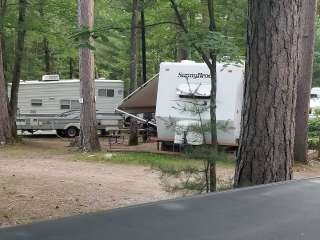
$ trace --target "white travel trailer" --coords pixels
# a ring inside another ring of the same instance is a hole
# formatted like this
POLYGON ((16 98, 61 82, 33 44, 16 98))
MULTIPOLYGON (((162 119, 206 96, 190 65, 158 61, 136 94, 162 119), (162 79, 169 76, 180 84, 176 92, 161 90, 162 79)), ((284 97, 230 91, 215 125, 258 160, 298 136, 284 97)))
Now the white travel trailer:
MULTIPOLYGON (((19 90, 18 99, 17 126, 18 130, 26 130, 30 131, 43 130, 56 130, 60 133, 65 132, 67 136, 71 137, 75 135, 79 128, 79 118, 80 102, 80 80, 60 80, 58 75, 44 75, 41 81, 21 81, 19 90), (70 129, 70 135, 68 133, 70 129)), ((116 104, 123 99, 124 91, 124 85, 122 80, 116 80, 96 79, 96 100, 97 114, 101 119, 98 123, 101 129, 114 128, 118 128, 122 118, 119 114, 115 113, 116 104)), ((11 87, 9 84, 9 92, 11 87)))
MULTIPOLYGON (((165 62, 160 65, 160 72, 158 77, 151 80, 124 100, 119 106, 117 110, 121 112, 139 114, 139 110, 154 111, 155 115, 158 138, 159 142, 170 142, 180 144, 187 141, 188 144, 197 145, 204 143, 204 139, 200 134, 187 130, 190 125, 197 125, 201 122, 206 123, 210 122, 210 117, 209 108, 201 114, 201 121, 200 116, 193 111, 185 111, 184 108, 189 108, 195 104, 209 107, 211 85, 209 68, 203 63, 196 63, 192 61, 183 61, 180 63, 165 62)), ((223 129, 218 127, 218 142, 220 145, 237 146, 240 133, 241 112, 242 108, 244 76, 244 66, 237 66, 233 64, 226 65, 217 63, 217 122, 218 126, 224 126, 223 129)), ((206 133, 205 143, 211 143, 210 134, 206 133)))
POLYGON ((319 87, 315 87, 311 89, 310 103, 309 108, 310 106, 309 112, 309 116, 311 119, 316 117, 317 113, 316 112, 320 110, 320 89, 319 87))
MULTIPOLYGON (((194 102, 201 105, 210 106, 210 93, 211 87, 210 72, 206 64, 187 61, 181 63, 162 63, 160 67, 156 114, 156 119, 158 131, 158 137, 160 141, 173 141, 176 143, 182 143, 184 130, 190 124, 200 124, 200 116, 193 111, 188 111, 182 110, 186 104, 190 106, 194 102), (169 124, 173 121, 176 124, 169 124)), ((220 63, 217 66, 217 106, 216 113, 218 126, 226 126, 222 129, 218 127, 218 143, 221 145, 237 145, 240 132, 241 111, 242 107, 243 71, 243 67, 228 65, 226 66, 220 63)), ((191 131, 185 136, 188 143, 199 144, 203 143, 203 138, 191 131)), ((209 107, 207 110, 200 115, 203 122, 210 122, 210 116, 209 107)), ((206 142, 210 143, 210 134, 206 134, 206 142)))

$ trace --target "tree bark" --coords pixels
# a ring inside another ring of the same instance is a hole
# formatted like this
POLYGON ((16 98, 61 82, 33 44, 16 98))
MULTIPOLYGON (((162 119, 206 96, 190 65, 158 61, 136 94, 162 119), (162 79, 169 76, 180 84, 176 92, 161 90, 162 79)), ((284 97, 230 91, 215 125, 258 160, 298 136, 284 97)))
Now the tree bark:
POLYGON ((23 58, 25 41, 26 31, 26 19, 25 21, 27 5, 27 0, 19 0, 18 3, 19 11, 17 27, 18 27, 17 34, 15 54, 14 69, 13 67, 12 80, 11 92, 10 103, 10 119, 12 127, 12 134, 16 139, 17 135, 17 130, 16 123, 18 104, 18 95, 20 83, 21 73, 21 69, 23 58))
POLYGON ((130 58, 130 84, 129 89, 130 93, 136 89, 137 87, 137 76, 138 56, 138 47, 137 43, 138 33, 138 26, 139 6, 139 0, 132 0, 132 9, 131 30, 131 38, 130 43, 131 47, 130 58))
MULTIPOLYGON (((97 133, 96 108, 95 97, 94 65, 94 55, 89 45, 92 45, 93 43, 92 37, 83 37, 86 39, 81 39, 82 45, 79 50, 80 84, 81 107, 80 122, 80 135, 81 149, 86 152, 94 152, 100 150, 100 145, 97 133)), ((94 0, 79 0, 79 24, 80 28, 85 29, 92 32, 94 20, 94 0)))
POLYGON ((246 73, 240 142, 237 159, 235 178, 235 185, 239 187, 250 185, 263 184, 292 179, 292 166, 294 158, 295 110, 296 105, 297 69, 299 62, 299 17, 301 0, 249 0, 247 66, 246 73))
POLYGON ((299 75, 297 91, 297 99, 296 114, 295 118, 296 122, 295 135, 295 140, 294 157, 295 161, 307 163, 308 161, 307 155, 308 147, 308 127, 309 109, 311 88, 312 84, 313 64, 314 49, 315 29, 316 7, 316 0, 305 0, 302 2, 301 15, 301 19, 300 23, 301 29, 301 39, 300 37, 301 45, 301 54, 299 71, 299 75))
POLYGON ((13 139, 10 119, 9 114, 8 103, 8 99, 5 84, 4 72, 2 55, 2 51, 1 40, 0 43, 0 145, 8 144, 8 143, 12 142, 13 139))

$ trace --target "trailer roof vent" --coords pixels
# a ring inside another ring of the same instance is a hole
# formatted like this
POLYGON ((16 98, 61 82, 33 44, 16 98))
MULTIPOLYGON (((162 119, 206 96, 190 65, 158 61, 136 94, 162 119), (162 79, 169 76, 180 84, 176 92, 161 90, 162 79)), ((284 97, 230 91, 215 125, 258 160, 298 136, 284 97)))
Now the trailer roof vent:
POLYGON ((43 75, 42 77, 42 81, 59 81, 60 79, 59 75, 43 75))

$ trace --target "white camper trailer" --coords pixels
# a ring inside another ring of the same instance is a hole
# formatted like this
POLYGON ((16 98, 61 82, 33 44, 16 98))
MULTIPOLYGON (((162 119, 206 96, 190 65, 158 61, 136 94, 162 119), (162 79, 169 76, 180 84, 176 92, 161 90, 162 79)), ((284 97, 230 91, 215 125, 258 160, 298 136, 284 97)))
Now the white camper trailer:
POLYGON ((319 87, 315 87, 311 89, 310 103, 309 108, 309 118, 311 119, 317 117, 317 111, 319 111, 320 109, 320 89, 319 87))
MULTIPOLYGON (((161 141, 173 141, 176 143, 181 143, 186 140, 189 143, 197 145, 204 142, 200 134, 196 134, 192 131, 185 136, 188 139, 182 139, 184 130, 188 124, 200 124, 200 116, 192 111, 181 110, 181 103, 190 105, 192 101, 205 106, 209 106, 210 100, 211 83, 209 70, 206 64, 189 61, 184 61, 181 63, 162 63, 160 69, 156 113, 156 119, 158 131, 158 139, 161 141), (173 121, 175 124, 169 124, 173 121)), ((221 145, 237 145, 240 132, 241 111, 242 107, 243 71, 243 67, 230 65, 226 66, 219 63, 217 66, 217 106, 216 113, 218 126, 226 126, 222 129, 218 129, 218 143, 221 145)), ((209 107, 207 111, 201 114, 201 120, 204 122, 210 122, 210 116, 209 107)), ((210 134, 206 134, 206 142, 210 143, 210 134)))
MULTIPOLYGON (((18 99, 17 126, 18 130, 27 130, 31 131, 42 130, 58 130, 61 134, 64 129, 67 133, 70 128, 70 137, 74 136, 75 130, 79 129, 80 121, 79 117, 80 103, 80 80, 59 80, 59 75, 44 75, 41 81, 21 81, 19 90, 18 99)), ((122 117, 114 111, 118 103, 123 99, 124 90, 123 81, 119 80, 96 79, 95 81, 96 87, 96 99, 97 117, 101 118, 98 123, 99 129, 118 128, 122 121, 122 117)), ((8 89, 10 93, 10 84, 8 89)))
MULTIPOLYGON (((196 63, 192 61, 183 61, 180 63, 165 62, 160 65, 160 71, 159 76, 151 80, 125 99, 118 107, 118 111, 135 114, 145 111, 153 111, 155 115, 158 139, 160 142, 185 143, 196 145, 203 144, 204 140, 202 136, 194 132, 187 130, 189 125, 196 125, 200 123, 200 116, 194 112, 186 111, 182 110, 182 105, 189 104, 193 102, 205 106, 209 106, 210 102, 210 94, 211 88, 210 73, 208 67, 203 63, 196 63)), ((224 129, 218 129, 218 141, 219 145, 237 146, 240 133, 241 111, 242 107, 244 76, 244 66, 226 65, 218 63, 217 66, 217 118, 218 127, 224 125, 224 129)), ((201 114, 201 122, 206 123, 210 121, 209 107, 207 110, 201 114)), ((205 142, 210 143, 210 136, 207 132, 205 142)))

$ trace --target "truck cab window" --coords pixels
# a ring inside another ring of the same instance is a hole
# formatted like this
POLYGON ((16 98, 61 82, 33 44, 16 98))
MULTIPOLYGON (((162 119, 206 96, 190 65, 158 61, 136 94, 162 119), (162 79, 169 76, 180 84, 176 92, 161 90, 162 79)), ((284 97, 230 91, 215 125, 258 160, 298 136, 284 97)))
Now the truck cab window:
POLYGON ((31 102, 31 106, 35 106, 38 107, 42 106, 42 99, 32 99, 31 102))

